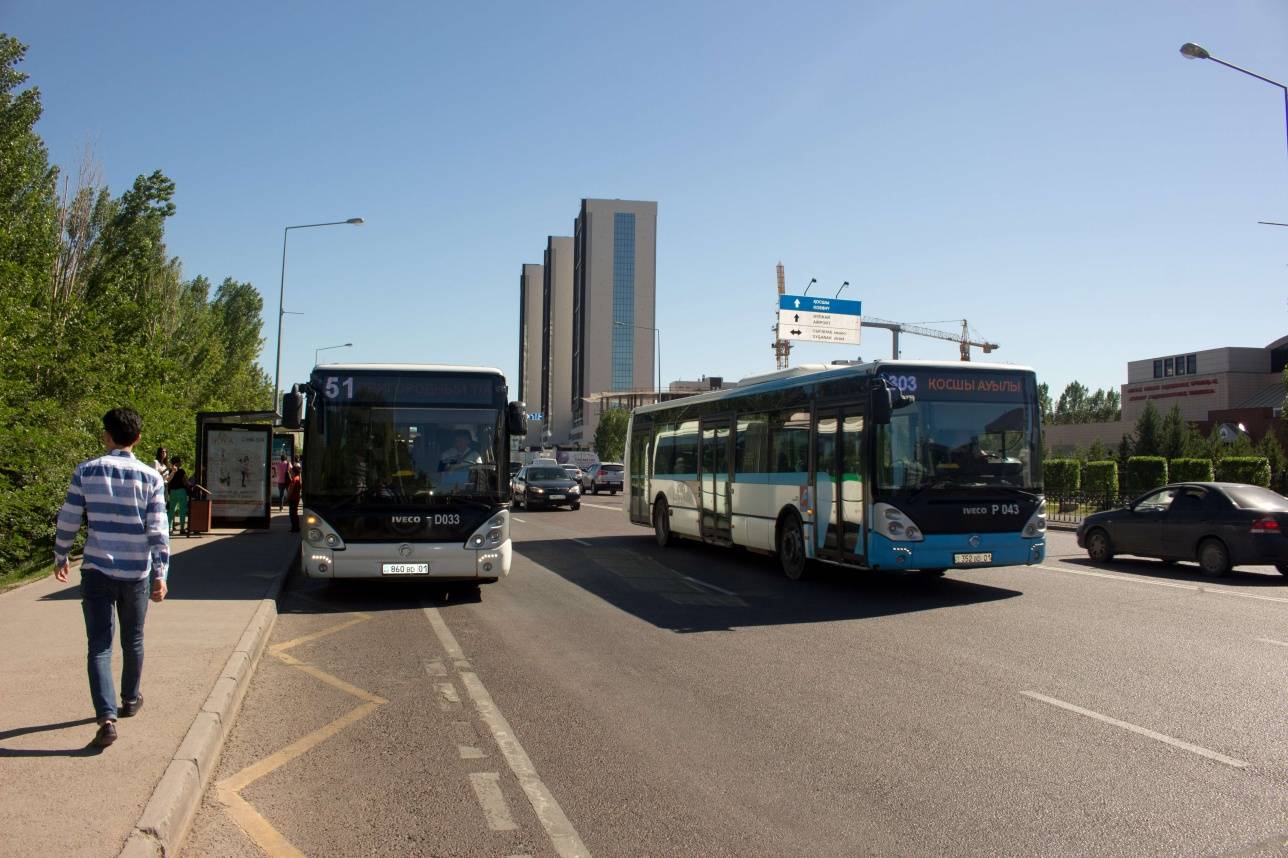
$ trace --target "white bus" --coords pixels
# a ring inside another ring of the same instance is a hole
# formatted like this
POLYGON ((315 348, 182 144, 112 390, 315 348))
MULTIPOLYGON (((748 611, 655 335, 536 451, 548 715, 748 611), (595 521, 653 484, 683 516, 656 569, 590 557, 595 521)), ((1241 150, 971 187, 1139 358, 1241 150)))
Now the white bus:
POLYGON ((409 364, 332 364, 315 367, 307 385, 297 385, 284 401, 284 423, 291 429, 303 424, 302 562, 305 575, 318 578, 420 578, 490 582, 508 573, 511 562, 508 462, 511 438, 526 434, 526 417, 521 403, 507 403, 507 387, 501 371, 489 368, 409 364))
POLYGON ((858 568, 919 570, 937 575, 948 568, 1040 563, 1045 553, 1045 513, 1041 469, 1040 414, 1033 370, 998 364, 881 361, 847 366, 805 366, 743 380, 737 387, 635 409, 628 428, 625 514, 631 522, 653 528, 659 545, 670 545, 677 536, 774 553, 789 578, 800 578, 811 559, 858 568))

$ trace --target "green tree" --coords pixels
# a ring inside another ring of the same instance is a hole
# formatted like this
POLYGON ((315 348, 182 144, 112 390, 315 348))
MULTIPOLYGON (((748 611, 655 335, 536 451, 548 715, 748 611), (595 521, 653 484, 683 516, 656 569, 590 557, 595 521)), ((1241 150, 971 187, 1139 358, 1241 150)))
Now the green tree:
POLYGON ((631 413, 625 409, 615 408, 602 413, 594 435, 594 449, 602 461, 622 461, 625 445, 627 424, 631 413))
POLYGON ((1256 447, 1256 454, 1265 457, 1270 465, 1271 473, 1271 487, 1282 493, 1288 486, 1288 476, 1285 472, 1288 468, 1288 457, 1279 442, 1273 427, 1271 427, 1256 447))
POLYGON ((1084 384, 1074 380, 1062 392, 1055 406, 1051 421, 1057 424, 1072 424, 1096 422, 1114 422, 1120 418, 1120 395, 1117 391, 1098 389, 1092 393, 1084 384))
POLYGON ((1206 453, 1202 439, 1192 425, 1183 419, 1178 405, 1174 405, 1163 419, 1159 431, 1159 453, 1169 459, 1202 456, 1206 453))
POLYGON ((1040 408, 1041 422, 1045 425, 1053 422, 1054 414, 1048 384, 1044 382, 1038 385, 1038 395, 1040 408))
POLYGON ((1138 456, 1160 456, 1162 427, 1160 416, 1157 409, 1152 402, 1147 402, 1146 406, 1137 422, 1135 429, 1135 435, 1134 454, 1138 456))
POLYGON ((1086 461, 1103 461, 1111 458, 1112 453, 1108 446, 1103 443, 1100 439, 1094 439, 1089 446, 1086 455, 1086 461))

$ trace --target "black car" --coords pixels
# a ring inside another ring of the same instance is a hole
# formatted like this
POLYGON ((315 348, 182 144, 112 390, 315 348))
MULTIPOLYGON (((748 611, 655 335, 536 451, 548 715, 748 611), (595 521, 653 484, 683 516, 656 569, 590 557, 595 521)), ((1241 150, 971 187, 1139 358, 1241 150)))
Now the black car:
POLYGON ((525 510, 542 506, 567 506, 574 510, 580 509, 581 493, 580 486, 559 465, 529 465, 520 470, 512 480, 513 506, 525 510))
POLYGON ((1077 529, 1077 540, 1094 562, 1110 562, 1118 553, 1163 559, 1167 562, 1196 559, 1205 574, 1227 576, 1235 565, 1273 564, 1281 574, 1288 575, 1288 498, 1265 488, 1245 484, 1205 482, 1166 485, 1143 495, 1124 508, 1095 513, 1085 518, 1077 529))

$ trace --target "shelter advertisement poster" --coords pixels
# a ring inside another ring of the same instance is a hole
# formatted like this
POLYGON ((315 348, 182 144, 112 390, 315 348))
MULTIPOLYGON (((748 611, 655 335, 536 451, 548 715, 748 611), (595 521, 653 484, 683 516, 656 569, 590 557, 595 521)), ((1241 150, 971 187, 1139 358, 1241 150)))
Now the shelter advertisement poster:
POLYGON ((268 513, 269 495, 269 434, 266 430, 251 428, 209 428, 206 437, 206 468, 207 488, 211 490, 214 517, 221 519, 244 519, 266 517, 268 513))

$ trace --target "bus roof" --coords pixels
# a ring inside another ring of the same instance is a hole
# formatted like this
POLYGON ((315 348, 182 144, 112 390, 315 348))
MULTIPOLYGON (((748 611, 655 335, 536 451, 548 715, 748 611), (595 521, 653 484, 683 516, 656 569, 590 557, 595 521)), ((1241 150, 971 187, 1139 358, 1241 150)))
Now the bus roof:
POLYGON ((314 366, 314 372, 320 369, 337 370, 349 372, 447 372, 486 375, 503 375, 500 369, 488 367, 410 363, 327 363, 314 366))
POLYGON ((738 398, 747 395, 783 390, 806 384, 858 375, 873 375, 880 371, 901 367, 933 368, 974 371, 978 370, 1018 372, 1034 372, 1031 367, 1010 364, 951 361, 909 360, 877 360, 864 363, 849 363, 841 365, 808 364, 785 370, 743 378, 735 387, 642 406, 633 410, 638 413, 650 413, 690 405, 738 398))

